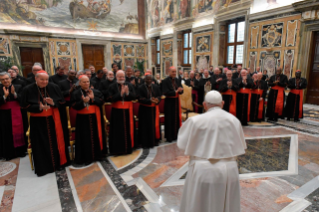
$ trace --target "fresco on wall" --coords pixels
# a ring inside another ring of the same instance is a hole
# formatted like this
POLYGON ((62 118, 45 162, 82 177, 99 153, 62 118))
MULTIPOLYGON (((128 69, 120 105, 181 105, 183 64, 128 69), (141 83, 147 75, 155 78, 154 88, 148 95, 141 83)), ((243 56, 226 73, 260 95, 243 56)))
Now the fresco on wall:
POLYGON ((191 16, 191 1, 189 0, 178 0, 180 1, 176 1, 178 2, 179 14, 179 19, 186 18, 191 16))
POLYGON ((165 77, 169 75, 169 68, 173 65, 172 58, 170 57, 166 58, 164 58, 162 59, 163 63, 163 70, 164 68, 163 73, 163 77, 165 77))
POLYGON ((172 56, 173 52, 172 48, 173 46, 173 41, 169 40, 171 41, 162 41, 162 50, 163 56, 172 56))
POLYGON ((199 70, 204 69, 208 69, 210 64, 210 56, 208 55, 199 55, 201 56, 196 56, 196 68, 199 70))
POLYGON ((10 54, 10 52, 9 39, 7 38, 0 38, 0 54, 10 54))
POLYGON ((42 26, 68 28, 95 31, 100 31, 117 32, 135 34, 139 34, 138 23, 138 0, 0 0, 0 10, 1 22, 7 23, 42 26))
POLYGON ((174 1, 172 0, 164 0, 164 8, 163 12, 164 16, 163 15, 165 23, 169 23, 173 21, 174 19, 174 1))
POLYGON ((269 77, 275 74, 276 67, 279 67, 280 65, 280 58, 281 52, 279 51, 274 51, 272 52, 261 52, 260 55, 260 61, 261 71, 267 70, 268 75, 269 77))
POLYGON ((285 50, 284 54, 284 58, 283 73, 285 75, 288 77, 288 80, 291 76, 293 67, 294 59, 294 51, 296 50, 285 50))
POLYGON ((262 37, 262 41, 261 46, 264 47, 281 47, 282 38, 283 30, 283 23, 276 23, 278 24, 263 25, 262 37))
POLYGON ((199 0, 198 5, 197 3, 198 13, 206 12, 213 9, 213 0, 199 0))
POLYGON ((196 53, 205 52, 210 52, 211 40, 211 35, 208 35, 204 36, 196 37, 196 53))
POLYGON ((254 0, 252 6, 251 14, 252 13, 257 13, 263 11, 272 9, 289 5, 296 2, 300 1, 302 0, 254 0))

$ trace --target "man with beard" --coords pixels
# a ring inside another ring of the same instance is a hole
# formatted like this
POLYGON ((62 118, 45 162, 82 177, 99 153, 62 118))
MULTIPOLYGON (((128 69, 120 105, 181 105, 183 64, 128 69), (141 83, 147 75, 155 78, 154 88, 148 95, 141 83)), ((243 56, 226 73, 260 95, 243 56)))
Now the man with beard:
POLYGON ((236 103, 236 117, 241 121, 242 125, 246 126, 248 121, 249 123, 250 111, 250 101, 249 103, 250 95, 250 87, 251 89, 253 85, 253 81, 249 76, 248 78, 248 74, 247 70, 243 69, 241 72, 240 78, 236 79, 239 87, 239 91, 237 92, 236 103))
POLYGON ((180 99, 179 95, 183 93, 183 89, 180 80, 176 78, 177 73, 176 72, 176 68, 173 66, 169 68, 169 76, 165 79, 162 82, 163 95, 165 95, 166 96, 164 108, 165 120, 165 138, 166 138, 168 142, 173 142, 172 141, 177 139, 177 137, 178 131, 182 123, 181 116, 181 108, 180 99))
POLYGON ((24 125, 19 103, 19 94, 22 89, 21 85, 12 85, 11 80, 10 74, 1 71, 0 76, 0 83, 1 81, 0 90, 0 145, 0 158, 5 158, 6 160, 10 160, 17 157, 21 157, 25 156, 26 148, 24 133, 24 125))
POLYGON ((68 76, 64 74, 64 67, 62 67, 58 66, 56 69, 56 74, 52 76, 49 77, 49 82, 55 83, 56 85, 60 84, 58 83, 66 79, 68 76))
POLYGON ((116 74, 116 83, 111 84, 109 88, 109 97, 112 103, 112 107, 110 124, 110 128, 109 143, 110 153, 114 155, 125 154, 131 154, 134 147, 134 128, 133 109, 133 105, 132 100, 136 99, 134 88, 130 83, 125 83, 125 75, 124 71, 120 70, 116 74))
POLYGON ((101 82, 99 89, 99 91, 103 94, 104 98, 105 103, 106 102, 110 102, 109 95, 109 89, 110 85, 114 83, 115 82, 117 81, 114 79, 114 75, 113 71, 108 71, 107 75, 107 79, 101 82))
POLYGON ((116 74, 116 73, 119 69, 117 64, 115 63, 113 63, 112 66, 112 70, 114 74, 115 76, 116 74))
POLYGON ((213 87, 212 85, 212 90, 217 90, 217 91, 219 90, 220 82, 224 79, 224 75, 221 72, 219 68, 215 68, 214 71, 214 73, 212 77, 213 87))
POLYGON ((33 75, 27 78, 26 83, 28 85, 29 85, 33 83, 35 83, 35 75, 36 75, 38 71, 42 70, 42 67, 38 65, 34 65, 32 68, 32 73, 33 75))
POLYGON ((271 76, 268 82, 268 86, 272 86, 268 96, 267 110, 266 115, 267 116, 269 120, 276 121, 278 120, 278 117, 283 119, 283 113, 285 98, 285 88, 288 83, 288 79, 287 76, 282 74, 282 68, 278 67, 275 75, 271 76))
MULTIPOLYGON (((213 84, 214 84, 210 75, 209 74, 208 70, 205 69, 203 75, 203 76, 199 81, 198 99, 200 105, 202 105, 204 100, 205 94, 211 90, 212 90, 213 84)), ((199 113, 203 113, 202 108, 199 108, 198 111, 199 113)))
POLYGON ((138 133, 139 141, 143 148, 152 148, 157 145, 161 137, 160 129, 159 114, 159 107, 158 105, 161 100, 161 92, 157 85, 152 84, 152 75, 145 75, 145 84, 140 86, 138 89, 140 95, 138 99, 140 104, 139 111, 139 135, 138 133))
POLYGON ((285 115, 287 118, 287 120, 294 119, 294 121, 299 121, 300 118, 303 118, 303 90, 307 88, 307 81, 306 79, 301 77, 301 71, 297 70, 295 74, 295 78, 291 78, 288 82, 288 88, 290 88, 291 89, 288 95, 285 110, 285 115))
POLYGON ((236 116, 236 105, 237 91, 239 88, 238 84, 236 80, 232 78, 232 74, 233 74, 231 70, 228 70, 226 73, 226 79, 223 79, 220 83, 219 91, 222 93, 222 97, 224 102, 224 106, 223 109, 232 114, 235 116, 236 116))
POLYGON ((98 70, 95 77, 92 77, 91 81, 93 85, 94 83, 94 88, 97 89, 99 88, 101 83, 104 79, 103 78, 104 74, 103 70, 98 70))
POLYGON ((30 136, 35 169, 35 172, 39 177, 55 171, 68 162, 68 158, 69 156, 68 151, 65 147, 64 136, 59 111, 58 109, 61 103, 64 103, 64 98, 58 86, 53 83, 49 83, 49 76, 46 72, 41 70, 35 76, 36 83, 26 86, 23 91, 21 97, 21 107, 26 108, 29 113, 30 111, 30 136))
POLYGON ((267 83, 261 79, 263 75, 260 71, 258 74, 254 74, 253 77, 254 83, 252 87, 251 93, 250 110, 250 122, 255 122, 259 121, 259 122, 264 120, 264 100, 266 97, 267 92, 268 88, 267 83))
POLYGON ((101 151, 106 148, 105 138, 103 135, 103 131, 101 107, 103 104, 103 97, 102 93, 94 89, 90 89, 90 83, 89 78, 85 75, 79 76, 79 82, 80 88, 73 92, 71 96, 71 104, 73 109, 77 110, 76 121, 76 136, 75 140, 76 144, 75 153, 75 163, 87 165, 93 162, 101 159, 102 155, 101 151))

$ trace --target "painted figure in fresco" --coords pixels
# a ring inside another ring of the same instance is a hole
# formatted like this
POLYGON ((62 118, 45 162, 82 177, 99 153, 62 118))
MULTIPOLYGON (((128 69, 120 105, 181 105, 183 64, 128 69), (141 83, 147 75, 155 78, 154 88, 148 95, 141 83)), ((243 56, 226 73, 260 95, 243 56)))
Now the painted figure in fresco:
POLYGON ((284 62, 285 63, 284 68, 284 76, 285 74, 288 78, 289 80, 291 73, 292 66, 293 56, 294 56, 292 51, 290 50, 288 50, 285 55, 284 62))
POLYGON ((208 69, 209 63, 209 56, 208 56, 200 55, 202 56, 198 56, 197 59, 197 66, 196 64, 197 69, 208 69))
POLYGON ((164 13, 165 23, 169 23, 173 21, 174 8, 173 1, 174 0, 166 0, 166 5, 164 11, 164 13))
POLYGON ((153 9, 152 14, 152 18, 151 16, 153 23, 153 27, 154 27, 158 26, 159 18, 159 2, 158 0, 154 0, 153 3, 152 7, 153 9))
POLYGON ((212 5, 213 7, 213 0, 199 0, 198 7, 198 12, 200 13, 205 12, 209 10, 212 10, 213 9, 212 5))
POLYGON ((184 18, 189 17, 189 12, 190 2, 187 0, 181 0, 180 4, 181 18, 184 18))

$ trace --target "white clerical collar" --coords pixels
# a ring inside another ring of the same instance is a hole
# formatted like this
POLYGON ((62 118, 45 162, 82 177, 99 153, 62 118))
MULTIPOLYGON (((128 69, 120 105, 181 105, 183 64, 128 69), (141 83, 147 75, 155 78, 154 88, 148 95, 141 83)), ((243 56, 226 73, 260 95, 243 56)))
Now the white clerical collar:
POLYGON ((214 106, 214 107, 209 108, 207 112, 217 109, 221 109, 222 108, 218 106, 214 106))

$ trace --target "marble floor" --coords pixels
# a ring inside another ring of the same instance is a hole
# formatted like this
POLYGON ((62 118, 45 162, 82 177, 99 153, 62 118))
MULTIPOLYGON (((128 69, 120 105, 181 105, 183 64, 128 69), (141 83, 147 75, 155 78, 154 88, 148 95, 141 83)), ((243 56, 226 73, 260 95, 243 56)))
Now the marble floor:
MULTIPOLYGON (((168 143, 162 142, 160 146, 152 149, 139 149, 129 155, 114 157, 109 157, 104 160, 85 167, 78 167, 70 166, 60 171, 38 178, 31 169, 28 157, 0 162, 0 212, 70 212, 103 212, 147 211, 154 212, 160 211, 169 212, 179 212, 179 206, 188 169, 189 158, 182 151, 177 148, 176 143, 168 143)), ((246 140, 248 148, 246 154, 237 158, 240 176, 241 196, 241 208, 243 212, 312 212, 319 211, 319 130, 319 107, 305 105, 305 119, 298 123, 281 120, 277 123, 250 123, 244 130, 246 140)))

